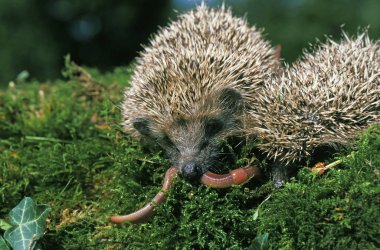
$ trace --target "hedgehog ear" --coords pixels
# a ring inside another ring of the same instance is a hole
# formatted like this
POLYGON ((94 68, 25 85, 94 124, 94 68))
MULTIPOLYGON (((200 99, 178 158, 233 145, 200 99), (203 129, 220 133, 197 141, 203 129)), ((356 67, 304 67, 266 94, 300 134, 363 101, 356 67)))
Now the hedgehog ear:
POLYGON ((146 118, 138 117, 140 118, 135 118, 132 123, 133 123, 133 127, 138 131, 139 131, 141 135, 148 136, 149 136, 151 135, 151 131, 149 127, 150 123, 150 121, 146 118))
POLYGON ((226 88, 222 90, 219 96, 219 101, 222 105, 224 109, 226 109, 234 111, 238 110, 241 106, 242 101, 242 97, 240 93, 237 91, 231 88, 226 88))

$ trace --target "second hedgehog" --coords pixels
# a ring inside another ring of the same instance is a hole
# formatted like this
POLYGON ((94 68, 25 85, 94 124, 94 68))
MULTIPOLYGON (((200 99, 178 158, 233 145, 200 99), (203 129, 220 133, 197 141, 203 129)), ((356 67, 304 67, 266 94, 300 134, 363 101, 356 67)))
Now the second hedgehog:
POLYGON ((157 144, 165 150, 173 165, 177 167, 182 176, 190 180, 196 180, 215 163, 219 153, 220 139, 237 134, 245 126, 244 121, 247 113, 255 102, 256 91, 262 87, 264 79, 278 68, 278 60, 273 49, 261 36, 261 32, 248 25, 245 20, 233 17, 230 12, 223 7, 219 9, 210 9, 203 4, 194 10, 180 16, 179 19, 160 31, 139 56, 131 81, 131 88, 126 91, 122 109, 124 120, 123 124, 126 131, 134 136, 141 137, 157 144))
POLYGON ((261 105, 255 105, 251 111, 249 126, 247 133, 255 136, 260 142, 258 146, 264 152, 266 156, 275 160, 275 183, 278 187, 283 181, 290 166, 310 158, 316 149, 326 146, 332 146, 347 145, 350 141, 371 124, 380 124, 380 49, 379 42, 371 41, 366 32, 356 37, 351 38, 344 34, 341 42, 337 43, 331 40, 319 45, 313 52, 306 52, 303 57, 291 66, 286 67, 283 73, 275 76, 268 80, 256 97, 261 105))

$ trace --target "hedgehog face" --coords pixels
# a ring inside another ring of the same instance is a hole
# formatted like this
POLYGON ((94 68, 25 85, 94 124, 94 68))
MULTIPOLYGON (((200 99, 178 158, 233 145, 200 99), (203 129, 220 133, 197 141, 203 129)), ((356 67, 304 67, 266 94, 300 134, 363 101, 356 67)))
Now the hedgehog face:
POLYGON ((225 137, 235 130, 241 121, 238 118, 242 108, 241 102, 241 96, 237 91, 227 88, 218 93, 217 104, 205 108, 204 112, 186 115, 173 114, 173 119, 164 126, 164 129, 152 119, 146 118, 138 118, 134 120, 133 125, 135 129, 139 131, 141 135, 149 138, 157 143, 166 153, 173 165, 177 167, 183 177, 191 181, 197 180, 216 162, 221 144, 219 139, 225 137))

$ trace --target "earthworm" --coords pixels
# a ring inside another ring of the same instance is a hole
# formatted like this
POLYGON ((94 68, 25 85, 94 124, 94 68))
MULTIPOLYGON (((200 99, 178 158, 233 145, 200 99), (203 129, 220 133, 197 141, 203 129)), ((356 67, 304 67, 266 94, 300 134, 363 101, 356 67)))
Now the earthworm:
POLYGON ((235 169, 231 171, 227 174, 216 174, 209 171, 205 172, 201 178, 201 183, 202 183, 211 187, 218 188, 225 188, 229 187, 233 185, 238 185, 244 182, 253 177, 259 176, 260 175, 260 171, 258 167, 254 166, 246 166, 246 167, 235 169))
POLYGON ((110 216, 109 221, 113 223, 118 224, 128 221, 132 223, 138 223, 142 222, 152 216, 154 212, 154 208, 159 204, 163 203, 165 200, 166 196, 166 192, 170 187, 170 185, 172 181, 177 175, 178 170, 174 167, 171 167, 166 171, 163 183, 163 187, 162 188, 152 200, 152 201, 142 208, 134 212, 127 215, 119 216, 110 216))
MULTIPOLYGON (((166 171, 164 179, 162 188, 152 200, 152 201, 142 208, 134 212, 127 215, 119 216, 111 216, 109 219, 111 223, 119 224, 128 221, 132 223, 139 223, 144 221, 150 217, 154 214, 154 208, 159 204, 163 203, 166 197, 166 191, 169 190, 171 182, 177 175, 178 171, 176 167, 171 167, 166 171)), ((201 178, 201 183, 215 188, 225 188, 229 187, 233 185, 238 185, 246 181, 250 178, 260 176, 260 170, 255 166, 247 166, 245 167, 236 169, 231 171, 227 174, 216 174, 209 171, 205 172, 201 178)))

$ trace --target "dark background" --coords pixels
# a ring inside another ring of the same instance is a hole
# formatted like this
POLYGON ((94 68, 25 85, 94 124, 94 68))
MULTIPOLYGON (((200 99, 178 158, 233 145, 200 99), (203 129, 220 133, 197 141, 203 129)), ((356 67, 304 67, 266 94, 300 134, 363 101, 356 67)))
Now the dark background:
MULTIPOLYGON (((0 0, 0 86, 6 86, 10 80, 15 80, 18 75, 42 81, 51 80, 62 77, 60 72, 63 66, 63 56, 70 53, 75 62, 97 68, 104 71, 111 69, 115 66, 128 65, 141 49, 141 44, 146 44, 152 33, 156 31, 158 26, 164 26, 170 18, 175 19, 177 15, 175 9, 182 12, 201 1, 189 0, 60 0, 0 0)), ((323 40, 325 34, 330 35, 335 39, 339 39, 342 28, 351 34, 357 33, 359 27, 371 26, 369 32, 372 39, 380 39, 380 0, 225 0, 226 6, 231 6, 235 15, 240 16, 246 15, 250 23, 265 28, 265 32, 274 45, 282 44, 282 55, 286 61, 291 62, 297 58, 305 47, 319 39, 323 40)), ((220 5, 223 1, 209 0, 208 4, 214 6, 220 5)))

